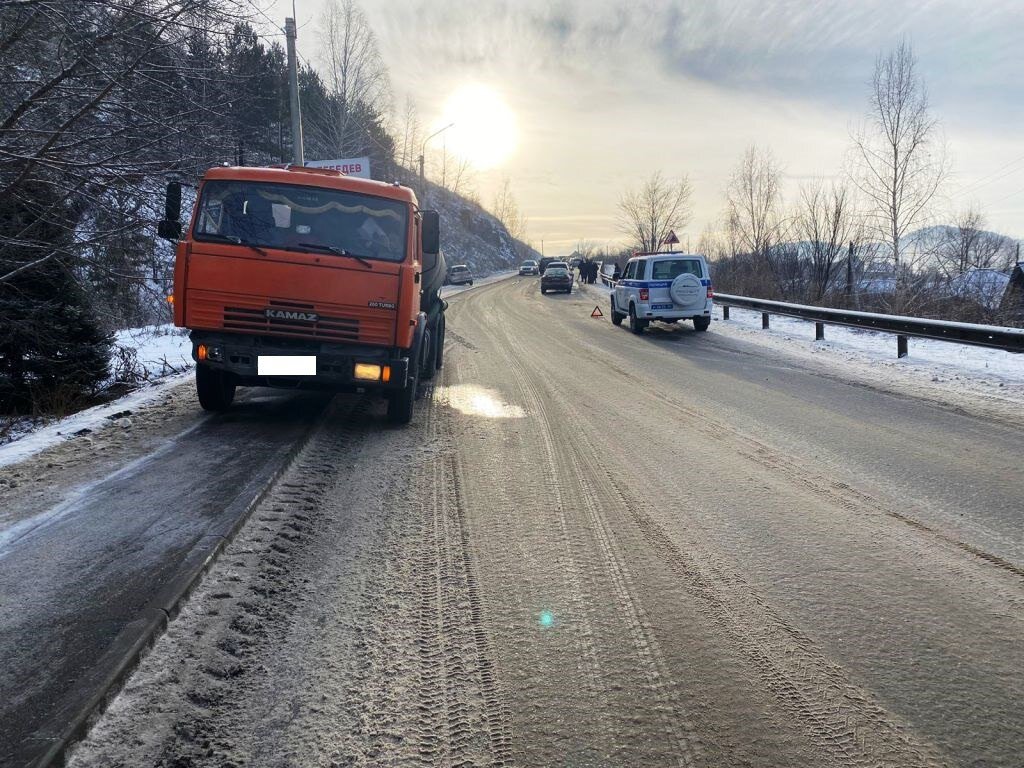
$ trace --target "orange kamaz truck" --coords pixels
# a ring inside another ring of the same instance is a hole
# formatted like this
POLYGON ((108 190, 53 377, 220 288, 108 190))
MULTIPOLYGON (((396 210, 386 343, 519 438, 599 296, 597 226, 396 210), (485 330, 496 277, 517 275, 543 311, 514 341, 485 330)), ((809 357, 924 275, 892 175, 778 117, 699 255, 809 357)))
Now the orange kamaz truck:
POLYGON ((446 271, 439 245, 439 215, 420 209, 414 192, 408 187, 346 176, 333 170, 286 166, 282 167, 221 167, 209 170, 201 181, 190 226, 182 233, 180 183, 168 184, 165 219, 159 225, 160 236, 177 242, 172 302, 175 326, 190 328, 198 396, 203 409, 221 411, 229 408, 238 386, 269 386, 379 392, 386 398, 388 420, 405 424, 412 418, 419 380, 432 378, 443 362, 446 305, 438 294, 446 271))

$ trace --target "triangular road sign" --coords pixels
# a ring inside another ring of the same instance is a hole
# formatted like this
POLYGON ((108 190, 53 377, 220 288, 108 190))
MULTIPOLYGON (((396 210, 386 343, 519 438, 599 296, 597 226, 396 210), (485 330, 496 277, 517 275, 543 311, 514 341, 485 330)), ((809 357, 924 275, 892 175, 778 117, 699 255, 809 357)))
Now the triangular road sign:
POLYGON ((673 229, 668 234, 661 243, 670 245, 677 244, 680 242, 673 229))
POLYGON ((595 307, 591 314, 591 318, 600 318, 604 316, 599 306, 595 306, 595 307))

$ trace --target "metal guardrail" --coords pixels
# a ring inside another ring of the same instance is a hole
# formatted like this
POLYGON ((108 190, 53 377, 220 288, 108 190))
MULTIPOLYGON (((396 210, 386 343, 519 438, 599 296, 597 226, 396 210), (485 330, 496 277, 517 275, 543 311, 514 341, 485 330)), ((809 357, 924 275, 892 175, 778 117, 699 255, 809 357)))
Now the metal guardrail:
MULTIPOLYGON (((897 357, 902 358, 908 356, 908 337, 926 338, 968 345, 998 349, 1013 353, 1024 353, 1024 329, 965 323, 819 307, 716 293, 713 301, 723 308, 723 320, 728 320, 730 306, 762 312, 762 329, 770 328, 770 314, 781 315, 815 322, 815 340, 825 340, 824 329, 825 324, 861 328, 893 334, 897 336, 897 357)), ((603 265, 599 275, 605 286, 614 287, 618 282, 604 272, 603 265)))
POLYGON ((781 315, 815 322, 815 340, 823 340, 825 324, 868 329, 897 335, 897 355, 901 358, 908 354, 908 337, 914 337, 934 339, 968 345, 999 349, 1015 353, 1024 353, 1024 329, 955 322, 827 308, 721 294, 715 294, 714 301, 723 308, 723 319, 728 321, 730 307, 759 311, 762 315, 762 328, 769 329, 770 315, 781 315))

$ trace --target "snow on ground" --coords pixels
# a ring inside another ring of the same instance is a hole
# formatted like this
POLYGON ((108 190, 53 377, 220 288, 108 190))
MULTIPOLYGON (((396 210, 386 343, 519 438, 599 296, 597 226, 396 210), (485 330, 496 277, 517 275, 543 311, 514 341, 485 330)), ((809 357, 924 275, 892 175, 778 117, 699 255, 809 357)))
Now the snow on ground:
MULTIPOLYGON (((849 379, 877 385, 891 386, 921 396, 939 395, 942 399, 963 404, 983 397, 987 402, 1008 405, 1024 405, 1024 355, 1015 355, 1004 351, 927 339, 909 338, 909 356, 899 360, 896 355, 896 336, 892 334, 826 324, 824 341, 814 342, 814 322, 771 314, 769 331, 761 330, 761 312, 730 307, 730 320, 723 321, 721 306, 715 305, 711 333, 750 342, 778 353, 817 363, 849 379)), ((611 288, 596 283, 585 288, 606 302, 611 288)))
POLYGON ((163 378, 119 399, 81 411, 24 434, 10 442, 0 445, 0 467, 17 463, 78 434, 83 430, 94 431, 125 411, 134 411, 160 398, 170 388, 186 381, 190 375, 187 371, 163 378))
POLYGON ((722 307, 715 306, 713 329, 717 332, 749 339, 756 338, 761 345, 784 346, 790 352, 817 357, 834 356, 845 361, 866 363, 873 367, 911 371, 930 376, 934 380, 965 374, 973 378, 990 379, 994 385, 1024 384, 1024 356, 997 350, 929 339, 909 338, 909 357, 901 359, 896 358, 896 336, 891 334, 826 324, 824 341, 814 342, 814 322, 774 315, 770 319, 770 331, 761 330, 761 312, 730 308, 730 321, 722 321, 722 307))
POLYGON ((191 356, 191 345, 187 330, 177 328, 169 324, 122 330, 116 333, 115 345, 134 350, 139 367, 144 371, 146 380, 155 379, 190 368, 193 364, 191 356))
POLYGON ((0 468, 22 461, 85 430, 94 431, 105 424, 116 414, 140 408, 160 398, 168 388, 181 383, 188 378, 191 367, 191 343, 185 333, 171 325, 161 325, 120 331, 116 335, 115 344, 135 354, 135 375, 144 383, 141 388, 113 401, 89 408, 49 423, 39 419, 22 422, 7 435, 7 441, 0 445, 0 468))

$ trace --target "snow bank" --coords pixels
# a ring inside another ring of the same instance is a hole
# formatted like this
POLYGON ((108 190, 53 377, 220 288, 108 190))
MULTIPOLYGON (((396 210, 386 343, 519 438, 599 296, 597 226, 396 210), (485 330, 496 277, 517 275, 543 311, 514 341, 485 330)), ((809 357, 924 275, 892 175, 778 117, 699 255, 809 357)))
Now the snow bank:
POLYGON ((37 419, 20 425, 8 436, 9 440, 0 446, 0 468, 20 462, 85 430, 94 431, 105 424, 115 414, 143 407, 161 397, 168 388, 178 385, 188 378, 193 364, 191 357, 191 343, 186 333, 170 324, 124 330, 116 333, 115 344, 135 354, 135 374, 147 383, 140 389, 110 402, 90 408, 49 423, 37 419))
POLYGON ((761 328, 761 312, 730 307, 730 320, 722 321, 722 308, 716 306, 714 312, 715 323, 712 328, 717 332, 748 339, 757 338, 759 343, 782 344, 795 353, 810 354, 818 359, 830 355, 875 366, 915 370, 941 377, 964 373, 997 379, 999 383, 1024 384, 1024 355, 1015 355, 1004 351, 928 339, 909 338, 909 357, 901 359, 896 358, 896 336, 892 334, 825 324, 825 341, 814 342, 814 322, 774 315, 770 319, 771 329, 765 332, 761 328))

